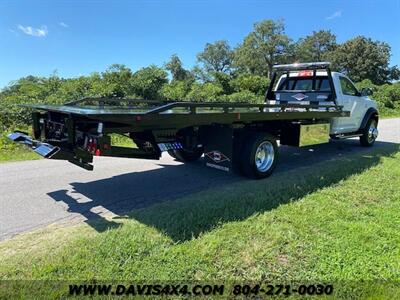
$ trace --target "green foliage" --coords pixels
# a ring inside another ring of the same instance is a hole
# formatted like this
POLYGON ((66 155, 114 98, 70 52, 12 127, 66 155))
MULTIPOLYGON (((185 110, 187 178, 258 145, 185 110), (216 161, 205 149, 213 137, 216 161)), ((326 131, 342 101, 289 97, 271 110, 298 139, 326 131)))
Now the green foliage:
POLYGON ((296 44, 296 51, 295 55, 297 61, 306 62, 314 62, 327 60, 328 53, 334 50, 336 46, 336 35, 332 34, 330 30, 321 30, 319 31, 315 31, 310 35, 300 39, 296 44))
POLYGON ((393 109, 400 109, 400 83, 396 83, 394 84, 386 84, 379 87, 374 95, 374 98, 386 108, 393 109))
POLYGON ((370 88, 375 93, 371 97, 378 102, 379 107, 381 111, 382 111, 386 114, 391 114, 390 110, 400 110, 400 83, 388 84, 380 85, 375 85, 368 79, 367 79, 355 84, 360 91, 362 88, 370 88))
POLYGON ((191 89, 187 96, 188 99, 192 101, 201 102, 211 101, 214 102, 219 101, 220 97, 223 93, 223 89, 220 85, 213 83, 209 82, 204 84, 195 83, 193 84, 191 89))
POLYGON ((229 72, 231 68, 233 53, 227 41, 222 40, 212 43, 207 43, 203 51, 197 55, 197 58, 200 63, 202 63, 206 72, 229 72))
POLYGON ((375 84, 382 84, 399 78, 399 70, 395 67, 389 68, 389 64, 391 48, 387 43, 372 40, 372 39, 361 36, 353 38, 338 46, 330 55, 334 68, 341 72, 345 73, 356 82, 365 79, 370 79, 375 84))
POLYGON ((235 50, 234 59, 234 65, 242 72, 247 72, 252 74, 266 76, 270 77, 273 65, 285 61, 290 49, 290 39, 285 33, 284 24, 282 20, 275 22, 272 20, 266 20, 254 24, 254 29, 250 34, 246 36, 242 44, 235 50))
POLYGON ((167 70, 171 73, 173 81, 174 80, 182 81, 187 80, 191 80, 194 76, 188 71, 183 68, 182 63, 178 56, 175 54, 173 55, 172 55, 169 62, 165 64, 165 69, 167 70))
POLYGON ((257 95, 264 95, 269 85, 270 81, 268 78, 261 76, 257 75, 245 74, 240 74, 238 77, 232 80, 232 85, 235 91, 237 92, 246 91, 250 91, 253 93, 257 95))
POLYGON ((96 82, 95 89, 98 95, 106 97, 122 97, 134 94, 133 93, 132 84, 131 80, 133 75, 131 70, 125 66, 121 64, 112 64, 106 71, 102 73, 102 77, 101 86, 99 81, 96 82))
POLYGON ((172 81, 171 83, 163 85, 161 92, 161 96, 167 100, 185 100, 188 93, 189 93, 191 86, 191 82, 181 81, 172 81))
POLYGON ((369 88, 373 90, 373 92, 375 92, 377 91, 379 86, 373 84, 371 80, 369 79, 365 79, 357 83, 355 83, 355 84, 358 90, 360 91, 364 88, 369 88))
POLYGON ((230 94, 234 91, 232 87, 232 75, 221 72, 213 72, 212 75, 213 80, 212 81, 220 86, 223 90, 223 94, 227 94, 226 95, 230 94))
POLYGON ((146 99, 160 99, 160 91, 163 85, 168 82, 167 77, 167 73, 165 70, 154 65, 150 66, 142 69, 134 73, 131 81, 133 92, 137 95, 146 99))
POLYGON ((222 101, 233 102, 250 103, 254 104, 258 103, 259 104, 263 103, 264 99, 264 97, 259 95, 257 95, 252 92, 248 90, 244 90, 242 91, 236 92, 229 95, 224 95, 221 99, 222 101))

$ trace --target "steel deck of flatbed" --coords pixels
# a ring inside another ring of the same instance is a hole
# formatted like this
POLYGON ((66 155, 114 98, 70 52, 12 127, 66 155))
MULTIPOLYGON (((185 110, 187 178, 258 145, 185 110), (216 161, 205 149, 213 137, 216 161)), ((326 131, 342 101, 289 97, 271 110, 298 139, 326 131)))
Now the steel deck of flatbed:
MULTIPOLYGON (((124 124, 131 126, 144 128, 177 127, 196 126, 217 123, 222 124, 260 122, 274 120, 319 119, 328 119, 334 117, 345 117, 350 115, 350 112, 343 111, 341 106, 333 105, 275 104, 257 104, 213 102, 204 102, 200 103, 190 102, 168 102, 170 103, 152 101, 140 100, 118 99, 117 102, 126 101, 134 101, 135 104, 141 103, 148 106, 117 106, 107 106, 103 105, 95 106, 78 106, 82 101, 78 101, 63 105, 26 105, 33 109, 66 114, 78 119, 87 119, 108 122, 112 122, 124 124)), ((102 101, 116 101, 113 99, 103 99, 102 101)), ((99 99, 93 98, 97 101, 100 101, 99 99)))

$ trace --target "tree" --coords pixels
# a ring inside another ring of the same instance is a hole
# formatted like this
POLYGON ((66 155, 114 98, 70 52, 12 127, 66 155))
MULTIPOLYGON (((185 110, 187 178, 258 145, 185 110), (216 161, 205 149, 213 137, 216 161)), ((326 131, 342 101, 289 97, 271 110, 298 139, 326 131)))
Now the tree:
POLYGON ((262 76, 247 74, 241 74, 231 82, 231 84, 236 92, 249 91, 257 95, 264 95, 268 87, 270 82, 268 78, 262 76))
POLYGON ((109 97, 125 97, 132 94, 132 87, 130 81, 132 77, 132 73, 131 69, 122 64, 113 64, 106 69, 106 71, 101 73, 102 80, 100 85, 96 85, 96 91, 100 96, 109 97))
POLYGON ((200 102, 211 101, 218 101, 223 93, 223 91, 222 87, 217 84, 209 82, 204 84, 195 83, 193 84, 191 90, 187 96, 188 99, 194 101, 200 102))
POLYGON ((327 54, 335 49, 336 45, 336 36, 329 31, 331 30, 321 30, 319 31, 315 31, 310 35, 303 38, 298 41, 296 45, 296 51, 295 55, 297 60, 303 62, 311 62, 322 61, 327 59, 327 54))
POLYGON ((366 79, 370 79, 375 84, 381 84, 399 79, 399 70, 397 66, 393 67, 389 67, 389 63, 391 52, 391 48, 387 43, 373 40, 362 36, 360 36, 347 41, 338 46, 336 50, 331 54, 333 66, 333 68, 348 75, 352 80, 357 82, 366 79))
POLYGON ((197 55, 198 61, 203 65, 206 72, 225 72, 229 73, 231 68, 233 54, 231 49, 227 41, 221 40, 213 43, 207 43, 203 51, 197 55))
POLYGON ((136 95, 145 99, 159 99, 162 86, 169 81, 167 79, 167 74, 165 70, 154 65, 150 66, 142 69, 134 73, 131 80, 133 91, 136 95))
POLYGON ((188 71, 183 68, 182 63, 178 56, 175 54, 173 54, 170 59, 165 65, 166 70, 167 70, 171 73, 173 80, 185 80, 189 79, 194 76, 188 71))
POLYGON ((191 88, 191 86, 190 82, 186 81, 173 80, 168 84, 164 84, 162 88, 161 93, 162 98, 164 98, 168 100, 181 100, 179 101, 185 100, 187 95, 189 92, 191 88))
POLYGON ((250 34, 246 36, 243 42, 236 50, 234 56, 234 64, 243 72, 248 72, 255 75, 267 76, 270 77, 273 65, 285 61, 285 55, 289 54, 290 44, 290 40, 285 33, 283 20, 275 22, 272 20, 265 20, 255 24, 254 29, 250 34))
POLYGON ((223 90, 224 95, 225 94, 229 94, 233 92, 233 89, 231 85, 232 80, 232 76, 229 74, 228 74, 221 72, 214 72, 211 74, 212 78, 212 82, 219 85, 223 90))

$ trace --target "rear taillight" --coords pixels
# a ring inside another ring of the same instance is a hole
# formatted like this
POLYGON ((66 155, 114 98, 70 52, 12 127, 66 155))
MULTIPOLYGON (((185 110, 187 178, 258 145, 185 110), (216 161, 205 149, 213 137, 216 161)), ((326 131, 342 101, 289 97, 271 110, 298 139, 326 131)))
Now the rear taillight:
POLYGON ((95 154, 97 149, 97 140, 93 138, 90 138, 87 145, 86 150, 92 154, 95 154))
POLYGON ((301 70, 300 72, 299 70, 298 76, 301 77, 309 77, 313 76, 313 70, 301 70))

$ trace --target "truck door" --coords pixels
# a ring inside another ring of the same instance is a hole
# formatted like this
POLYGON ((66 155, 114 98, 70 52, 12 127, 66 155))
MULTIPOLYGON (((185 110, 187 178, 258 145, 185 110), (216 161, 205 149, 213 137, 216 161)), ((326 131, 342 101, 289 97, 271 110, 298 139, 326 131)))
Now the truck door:
POLYGON ((339 101, 345 111, 350 111, 351 113, 350 117, 345 117, 337 118, 335 126, 340 133, 348 132, 352 132, 357 130, 363 116, 363 111, 362 98, 360 94, 354 85, 347 77, 341 75, 339 76, 340 90, 340 94, 339 101))

